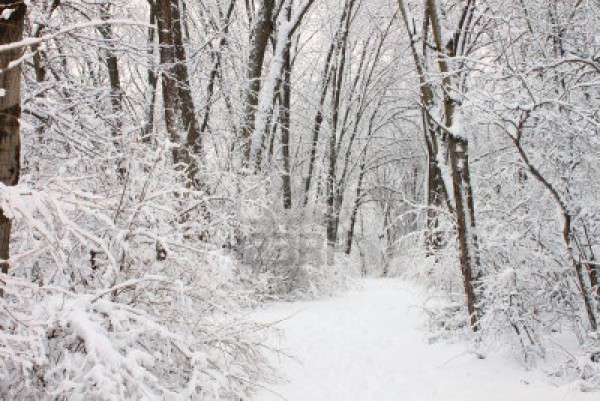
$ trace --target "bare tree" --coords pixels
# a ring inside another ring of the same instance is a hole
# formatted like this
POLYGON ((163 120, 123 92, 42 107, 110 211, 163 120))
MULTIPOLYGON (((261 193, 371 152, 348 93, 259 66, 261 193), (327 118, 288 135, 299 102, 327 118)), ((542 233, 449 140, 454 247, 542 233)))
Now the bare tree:
MULTIPOLYGON (((423 122, 426 134, 430 170, 428 182, 430 187, 428 197, 432 207, 439 205, 437 198, 446 196, 448 187, 452 188, 452 205, 448 208, 454 211, 458 241, 459 258, 471 327, 476 332, 479 328, 479 315, 476 285, 480 276, 479 255, 476 231, 474 202, 469 163, 469 149, 467 136, 455 129, 459 124, 457 120, 460 109, 459 95, 463 89, 462 82, 467 71, 464 60, 468 55, 466 50, 476 23, 475 15, 475 1, 469 0, 460 8, 459 22, 454 32, 443 32, 444 22, 436 0, 425 0, 423 5, 425 12, 423 20, 423 34, 431 27, 431 34, 435 48, 438 70, 442 77, 437 83, 429 77, 424 56, 418 56, 413 36, 411 40, 411 48, 417 71, 422 85, 421 98, 424 115, 423 122), (438 161, 441 143, 443 147, 451 182, 442 185, 444 177, 441 171, 445 166, 438 161), (436 117, 433 107, 436 93, 442 94, 438 106, 442 113, 442 120, 436 117), (458 58, 458 64, 451 66, 450 62, 458 58)), ((406 28, 410 34, 414 36, 414 21, 408 14, 404 0, 399 0, 399 5, 406 28)), ((435 214, 429 214, 429 228, 434 230, 437 225, 435 214)), ((433 236, 429 241, 432 246, 439 240, 433 236)))

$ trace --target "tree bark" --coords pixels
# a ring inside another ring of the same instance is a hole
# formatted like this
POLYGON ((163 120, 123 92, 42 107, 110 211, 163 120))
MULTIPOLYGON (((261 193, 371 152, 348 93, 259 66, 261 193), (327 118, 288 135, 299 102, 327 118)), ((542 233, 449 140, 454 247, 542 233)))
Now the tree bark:
POLYGON ((471 222, 471 215, 468 198, 470 191, 465 188, 470 182, 468 166, 468 146, 466 141, 451 136, 448 141, 449 153, 450 160, 453 176, 452 182, 455 202, 455 208, 456 226, 459 248, 459 258, 467 304, 471 327, 474 331, 478 331, 479 327, 479 312, 477 306, 477 296, 475 288, 476 268, 472 234, 471 232, 474 222, 471 222))
MULTIPOLYGON (((444 121, 436 124, 440 131, 450 159, 451 176, 455 205, 456 227, 459 246, 459 258, 472 331, 477 331, 479 327, 480 312, 477 308, 478 301, 477 282, 481 275, 479 261, 475 219, 474 204, 468 161, 468 140, 450 131, 449 127, 453 126, 458 105, 456 98, 450 94, 457 90, 455 80, 450 73, 450 67, 449 60, 456 56, 454 47, 443 42, 442 25, 435 0, 425 0, 427 14, 431 24, 432 34, 438 54, 437 58, 439 69, 443 77, 441 83, 441 89, 443 93, 443 107, 444 121)), ((471 27, 463 26, 464 22, 462 18, 459 24, 459 32, 463 33, 455 35, 454 40, 463 41, 467 39, 463 37, 471 27)), ((463 15, 468 15, 473 12, 471 0, 463 7, 463 15)))
POLYGON ((167 132, 174 148, 172 152, 173 158, 173 162, 176 164, 180 162, 179 142, 180 140, 177 127, 176 112, 177 90, 174 71, 175 57, 173 46, 172 28, 172 17, 171 0, 158 0, 156 5, 157 17, 158 37, 160 48, 160 56, 162 89, 164 116, 167 132))
MULTIPOLYGON (((155 43, 155 27, 150 27, 148 30, 148 60, 149 66, 147 72, 147 86, 146 101, 145 118, 146 120, 142 132, 142 141, 146 143, 150 143, 152 139, 152 133, 154 129, 154 118, 156 99, 157 82, 158 77, 155 71, 155 43)), ((150 6, 149 23, 152 26, 156 24, 156 6, 152 3, 150 6)))
MULTIPOLYGON (((106 65, 109 77, 110 93, 110 97, 113 116, 111 116, 112 124, 112 136, 116 146, 118 147, 119 143, 118 139, 120 135, 121 127, 122 99, 121 83, 118 60, 114 50, 115 40, 111 24, 100 25, 98 29, 103 38, 106 42, 106 65)), ((110 20, 110 3, 101 5, 101 18, 104 20, 110 20)))
MULTIPOLYGON (((7 186, 13 186, 18 183, 20 171, 20 127, 21 105, 20 89, 21 83, 21 63, 10 67, 12 62, 19 59, 22 53, 22 49, 15 49, 0 53, 0 182, 7 186)), ((7 0, 0 0, 0 15, 9 15, 0 20, 0 45, 22 41, 24 24, 27 7, 23 1, 7 0)), ((9 268, 11 221, 0 209, 0 270, 6 274, 9 268)), ((0 296, 3 291, 0 287, 0 296)))
POLYGON ((328 260, 330 265, 334 263, 334 254, 337 244, 338 229, 336 216, 338 203, 336 198, 337 192, 336 188, 337 178, 337 163, 338 159, 337 146, 337 137, 339 118, 339 110, 344 72, 346 64, 346 44, 343 43, 336 67, 334 68, 332 80, 333 87, 332 102, 332 113, 331 130, 328 147, 329 153, 329 159, 326 186, 327 197, 326 226, 327 239, 329 255, 328 260))
POLYGON ((362 187, 365 174, 365 158, 363 153, 363 159, 361 163, 360 168, 359 176, 356 190, 354 206, 352 212, 350 219, 350 225, 347 236, 346 241, 346 248, 345 252, 348 256, 351 254, 354 237, 355 227, 357 217, 361 202, 362 194, 362 187))
POLYGON ((438 137, 440 136, 439 129, 431 117, 431 111, 434 106, 433 88, 425 76, 427 65, 427 42, 429 34, 429 17, 426 6, 423 21, 423 28, 422 33, 423 47, 421 56, 417 50, 416 41, 418 36, 416 31, 411 31, 411 27, 414 27, 403 0, 398 0, 400 11, 406 30, 410 37, 410 46, 414 64, 419 78, 423 134, 425 139, 428 163, 427 186, 427 231, 425 237, 425 244, 428 255, 432 255, 444 245, 444 239, 442 234, 439 230, 439 217, 441 211, 445 206, 450 214, 454 213, 438 159, 439 149, 438 137))
POLYGON ((250 160, 251 142, 251 136, 254 130, 255 124, 255 115, 258 103, 263 65, 264 57, 269 38, 273 30, 273 26, 272 15, 274 7, 274 0, 262 0, 259 13, 254 22, 254 26, 252 30, 250 54, 248 61, 248 86, 245 92, 245 102, 244 123, 242 129, 242 134, 244 158, 245 165, 247 166, 250 160))
MULTIPOLYGON (((203 145, 196 117, 195 105, 192 98, 186 52, 183 41, 183 16, 179 6, 179 0, 171 0, 172 18, 172 34, 174 53, 176 63, 174 69, 177 82, 177 93, 179 101, 180 110, 183 127, 186 134, 186 140, 185 145, 187 152, 191 152, 195 155, 201 155, 203 149, 203 145)), ((193 170, 194 166, 189 165, 188 168, 193 170)))
MULTIPOLYGON (((290 162, 290 119, 291 97, 291 40, 288 40, 283 55, 283 75, 280 87, 281 93, 281 109, 280 114, 281 136, 283 163, 282 181, 283 185, 283 205, 286 210, 291 209, 292 205, 291 171, 290 162)), ((291 18, 291 2, 284 11, 286 14, 286 20, 289 22, 291 18)))

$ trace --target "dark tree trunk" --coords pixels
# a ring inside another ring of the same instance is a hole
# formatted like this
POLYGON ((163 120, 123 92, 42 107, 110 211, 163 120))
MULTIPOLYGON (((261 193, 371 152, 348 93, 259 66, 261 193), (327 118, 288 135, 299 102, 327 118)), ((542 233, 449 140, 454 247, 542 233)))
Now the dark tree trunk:
POLYGON ((176 63, 174 69, 177 82, 177 91, 179 102, 181 117, 186 138, 186 148, 196 155, 200 155, 203 147, 202 140, 198 126, 193 98, 192 98, 186 52, 183 41, 183 16, 179 6, 179 0, 171 0, 172 18, 172 35, 175 59, 176 63))
MULTIPOLYGON (((12 62, 20 58, 22 53, 22 49, 14 49, 0 53, 0 183, 11 187, 18 183, 20 171, 20 130, 21 102, 20 92, 21 78, 21 62, 15 66, 8 67, 12 62)), ((23 2, 12 0, 0 0, 0 15, 9 15, 0 20, 0 45, 21 41, 23 37, 24 22, 27 8, 23 2)), ((3 273, 7 273, 9 268, 11 221, 0 209, 0 268, 3 273)), ((2 288, 0 288, 0 295, 2 295, 2 288)))
POLYGON ((157 16, 158 36, 160 48, 161 77, 162 83, 162 89, 164 116, 166 128, 170 139, 174 146, 173 153, 173 160, 176 164, 180 162, 179 142, 180 142, 175 111, 177 99, 177 89, 174 72, 175 58, 173 46, 172 23, 172 12, 170 0, 157 0, 157 16))
MULTIPOLYGON (((33 58, 33 66, 35 73, 36 82, 41 85, 46 81, 48 71, 47 58, 46 53, 39 44, 32 46, 33 58)), ((39 38, 43 35, 46 26, 46 22, 50 19, 53 13, 60 4, 60 0, 54 0, 50 3, 46 3, 43 12, 45 15, 46 20, 43 21, 36 24, 32 33, 32 37, 39 38)), ((36 129, 36 137, 41 143, 48 121, 47 117, 40 116, 36 129)), ((40 91, 37 98, 44 98, 46 95, 46 91, 40 91)))
MULTIPOLYGON (((281 82, 281 110, 280 114, 281 136, 283 163, 283 171, 282 175, 283 189, 283 200, 284 208, 288 210, 292 207, 291 173, 290 160, 290 119, 291 97, 291 40, 288 40, 284 52, 284 57, 283 76, 281 82)), ((286 19, 289 21, 291 17, 291 2, 284 12, 286 12, 286 19)))
MULTIPOLYGON (((142 141, 146 143, 150 143, 152 139, 152 133, 154 129, 154 116, 156 100, 156 93, 158 76, 155 71, 155 56, 154 52, 155 28, 151 26, 148 30, 148 58, 149 66, 147 72, 147 91, 146 108, 145 113, 146 119, 142 134, 142 141)), ((149 19, 149 25, 155 25, 156 21, 156 9, 155 5, 151 5, 149 19)))
POLYGON ((350 219, 350 225, 347 236, 346 241, 346 248, 345 252, 348 256, 351 254, 354 237, 355 227, 357 217, 361 202, 362 194, 362 187, 365 174, 365 161, 363 156, 363 161, 361 162, 358 182, 357 185, 354 205, 350 219))
POLYGON ((274 0, 263 0, 261 7, 255 21, 251 36, 251 42, 250 53, 248 63, 248 85, 245 95, 245 102, 244 123, 242 129, 242 135, 244 155, 244 161, 247 166, 250 159, 251 137, 255 127, 255 117, 260 91, 264 57, 269 39, 273 30, 273 25, 272 16, 274 5, 274 0))
POLYGON ((444 238, 439 228, 439 217, 441 212, 445 207, 452 215, 454 209, 450 201, 438 159, 438 148, 437 135, 433 130, 431 122, 429 122, 425 112, 423 112, 423 122, 427 154, 428 165, 427 186, 427 203, 428 207, 427 214, 427 230, 425 240, 427 253, 429 256, 433 255, 444 246, 444 238))
MULTIPOLYGON (((109 78, 110 90, 110 97, 113 116, 111 116, 112 124, 112 136, 116 146, 119 147, 119 139, 121 132, 122 95, 121 86, 121 81, 117 56, 114 51, 115 43, 112 27, 110 24, 99 26, 99 31, 106 43, 106 60, 105 60, 109 78)), ((101 6, 101 16, 104 21, 110 19, 110 4, 105 4, 101 6)))
POLYGON ((455 137, 450 137, 448 141, 449 155, 452 172, 453 191, 455 202, 456 227, 459 247, 459 258, 470 321, 473 331, 478 331, 479 327, 479 312, 477 308, 477 298, 475 281, 477 273, 476 257, 474 253, 473 239, 471 230, 474 222, 470 222, 471 218, 471 212, 469 206, 468 196, 469 190, 465 187, 470 186, 470 180, 468 166, 468 145, 466 141, 455 137))

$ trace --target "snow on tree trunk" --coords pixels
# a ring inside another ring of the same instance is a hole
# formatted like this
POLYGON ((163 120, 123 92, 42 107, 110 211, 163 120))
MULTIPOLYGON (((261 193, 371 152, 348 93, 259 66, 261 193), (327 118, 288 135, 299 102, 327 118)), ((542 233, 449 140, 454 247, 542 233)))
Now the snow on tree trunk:
POLYGON ((288 18, 288 13, 291 13, 291 0, 286 0, 282 6, 284 11, 280 13, 278 20, 276 43, 273 57, 270 63, 269 69, 262 83, 259 94, 258 107, 255 113, 255 122, 251 142, 249 161, 249 166, 251 170, 255 169, 258 161, 261 157, 263 138, 266 135, 268 124, 272 117, 275 96, 284 71, 285 61, 285 54, 289 49, 292 36, 302 20, 313 0, 304 0, 296 9, 293 15, 288 18))
MULTIPOLYGON (((22 52, 21 48, 0 52, 0 181, 2 185, 13 186, 18 183, 20 172, 20 128, 21 106, 21 63, 20 59, 22 52)), ((27 8, 23 2, 11 0, 0 0, 0 45, 8 44, 21 41, 23 37, 24 21, 27 8)), ((9 267, 11 224, 11 216, 6 215, 4 211, 0 211, 0 268, 3 273, 7 273, 9 267)))

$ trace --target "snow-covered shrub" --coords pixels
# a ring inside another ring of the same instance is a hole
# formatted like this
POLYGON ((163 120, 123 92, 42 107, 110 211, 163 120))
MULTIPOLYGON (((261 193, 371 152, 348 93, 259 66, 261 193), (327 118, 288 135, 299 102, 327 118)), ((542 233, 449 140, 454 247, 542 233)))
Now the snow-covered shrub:
POLYGON ((194 400, 227 399, 231 397, 246 397, 255 384, 263 378, 267 368, 263 360, 261 345, 263 327, 252 323, 246 323, 234 316, 220 316, 211 321, 205 314, 197 314, 193 300, 194 294, 175 287, 165 278, 148 277, 123 283, 98 294, 78 294, 55 288, 38 288, 13 279, 7 279, 6 288, 17 289, 6 293, 6 300, 1 301, 4 313, 0 314, 3 330, 0 338, 2 354, 0 395, 5 399, 22 400, 194 400), (133 306, 111 299, 113 293, 125 290, 162 293, 165 297, 172 293, 174 301, 157 311, 133 306))
POLYGON ((17 187, 0 186, 0 202, 3 212, 14 221, 13 254, 9 275, 1 275, 0 327, 0 399, 24 400, 201 400, 246 398, 268 376, 263 333, 269 328, 246 320, 242 308, 255 304, 256 298, 239 277, 240 263, 223 249, 205 240, 203 236, 210 224, 202 205, 210 201, 204 191, 189 189, 177 168, 168 163, 168 142, 149 153, 147 147, 132 141, 127 149, 132 158, 123 160, 127 173, 124 177, 100 160, 82 160, 57 164, 37 159, 48 176, 33 183, 26 176, 17 187))

